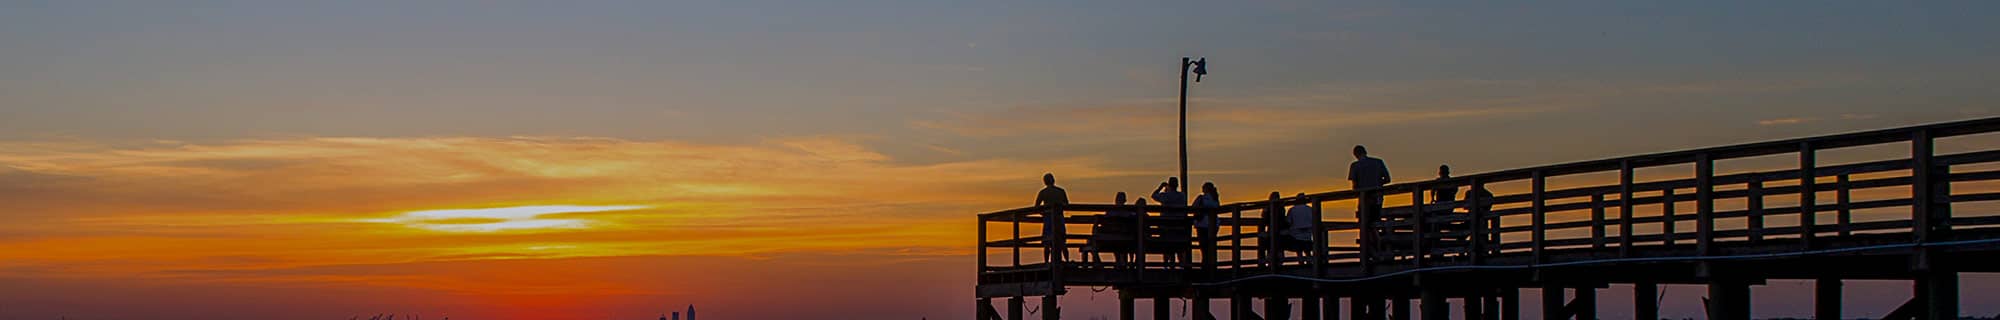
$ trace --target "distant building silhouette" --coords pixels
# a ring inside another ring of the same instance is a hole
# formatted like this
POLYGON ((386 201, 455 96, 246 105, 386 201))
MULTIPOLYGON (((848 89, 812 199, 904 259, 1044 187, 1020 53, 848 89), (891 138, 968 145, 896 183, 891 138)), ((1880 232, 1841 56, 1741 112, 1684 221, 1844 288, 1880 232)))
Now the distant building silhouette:
POLYGON ((687 309, 686 313, 687 317, 687 320, 696 320, 696 315, 694 305, 690 304, 687 309))

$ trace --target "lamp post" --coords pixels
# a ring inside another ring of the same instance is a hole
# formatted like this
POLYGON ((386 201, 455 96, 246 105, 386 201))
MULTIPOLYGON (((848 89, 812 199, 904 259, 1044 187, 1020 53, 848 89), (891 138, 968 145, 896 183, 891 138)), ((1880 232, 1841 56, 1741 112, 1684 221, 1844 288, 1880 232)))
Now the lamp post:
MULTIPOLYGON (((1200 82, 1201 76, 1207 74, 1205 56, 1197 60, 1192 60, 1188 57, 1183 57, 1180 65, 1181 69, 1180 94, 1179 150, 1181 190, 1184 195, 1195 183, 1188 178, 1188 167, 1187 160, 1188 156, 1187 137, 1187 116, 1188 74, 1191 72, 1195 74, 1195 82, 1200 82)), ((1183 202, 1188 197, 1183 196, 1183 202)), ((1179 205, 1187 205, 1186 202, 1179 205)))

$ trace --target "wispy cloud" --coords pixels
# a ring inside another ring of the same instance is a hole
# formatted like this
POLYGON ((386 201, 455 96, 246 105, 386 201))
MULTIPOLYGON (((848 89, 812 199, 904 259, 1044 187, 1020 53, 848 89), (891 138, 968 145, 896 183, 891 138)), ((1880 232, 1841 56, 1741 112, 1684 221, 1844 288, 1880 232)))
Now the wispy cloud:
MULTIPOLYGON (((1479 79, 1379 84, 1325 84, 1232 97, 1194 98, 1190 125, 1202 127, 1207 141, 1273 141, 1331 129, 1385 126, 1432 121, 1475 121, 1528 114, 1584 110, 1622 101, 1670 97, 1775 92, 1847 85, 1861 80, 1852 76, 1640 83, 1560 82, 1479 79)), ((1063 139, 1073 143, 1116 142, 1134 139, 1161 139, 1165 136, 1136 137, 1125 133, 1173 126, 1179 118, 1171 109, 1176 102, 1171 99, 1132 99, 1090 104, 1020 106, 991 112, 941 111, 933 116, 910 121, 911 127, 975 138, 1041 136, 1092 137, 1088 139, 1063 139)))
POLYGON ((1757 125, 1768 126, 1791 125, 1806 123, 1817 120, 1816 118, 1810 118, 1791 117, 1787 118, 1766 119, 1757 121, 1757 125))
POLYGON ((915 248, 916 252, 962 254, 965 248, 954 245, 971 226, 962 222, 963 214, 1017 204, 1040 172, 1063 172, 1068 179, 1117 174, 1089 158, 1029 162, 1002 158, 906 165, 846 137, 776 138, 742 145, 577 137, 296 138, 229 141, 220 143, 55 141, 0 142, 0 191, 0 217, 11 221, 0 230, 0 275, 42 278, 181 277, 164 270, 245 270, 306 267, 362 261, 430 261, 678 255, 762 255, 795 252, 848 252, 915 248))

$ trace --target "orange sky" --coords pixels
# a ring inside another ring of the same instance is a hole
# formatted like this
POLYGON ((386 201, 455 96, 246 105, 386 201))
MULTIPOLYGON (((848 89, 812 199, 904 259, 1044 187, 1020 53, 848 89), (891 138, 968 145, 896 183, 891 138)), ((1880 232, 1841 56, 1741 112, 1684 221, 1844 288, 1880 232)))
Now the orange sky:
MULTIPOLYGON (((1217 182, 1227 201, 1254 200, 1269 192, 1331 191, 1343 186, 1349 146, 1364 144, 1388 162, 1398 181, 1425 179, 1441 163, 1462 174, 1624 155, 1995 116, 2000 2, 1906 3, 1682 3, 1596 2, 1567 4, 1252 1, 1223 5, 1190 1, 653 1, 533 3, 356 0, 337 2, 280 1, 0 2, 0 319, 337 319, 381 313, 421 314, 430 319, 645 319, 695 303, 709 319, 963 319, 971 315, 973 214, 1027 205, 1043 172, 1055 172, 1076 202, 1102 202, 1118 191, 1141 193, 1176 170, 1176 58, 1208 57, 1210 74, 1189 88, 1192 179, 1217 182)), ((1759 289, 1757 317, 1804 316, 1800 285, 1775 282, 1759 289)), ((1853 315, 1880 316, 1904 286, 1855 284, 1853 315)), ((1064 302, 1080 317, 1109 315, 1111 296, 1078 290, 1064 302)), ((1666 317, 1694 316, 1700 308, 1693 289, 1669 288, 1666 317)), ((1965 298, 1997 297, 2000 281, 1967 275, 1965 298)), ((1939 142, 1940 152, 1991 149, 1990 137, 1939 142)), ((1967 300, 1967 314, 2000 312, 2000 302, 1967 300)), ((1606 303, 1606 319, 1626 310, 1606 303)), ((1731 162, 1723 171, 1760 168, 1731 162)))
MULTIPOLYGON (((165 141, 107 143, 73 139, 0 143, 0 209, 10 213, 11 223, 0 227, 0 285, 1 313, 74 315, 84 318, 195 318, 211 308, 256 314, 293 314, 323 318, 386 312, 478 319, 565 319, 642 318, 677 304, 698 303, 712 316, 787 318, 828 314, 952 318, 969 313, 971 213, 1021 206, 1043 168, 1059 172, 1079 202, 1150 176, 1102 167, 1091 157, 1035 164, 1009 160, 978 160, 919 165, 899 163, 848 139, 828 137, 777 139, 739 145, 590 138, 511 137, 507 138, 289 138, 200 143, 165 141)), ((1078 315, 1108 313, 1101 298, 1080 290, 1068 299, 1078 315)), ((1942 154, 1980 148, 1995 136, 1940 140, 1942 154)), ((1827 153, 1834 164, 1878 152, 1827 153)), ((1895 284, 1857 284, 1854 290, 1901 291, 1895 284)), ((1856 310, 1867 310, 1892 301, 1863 300, 1856 310)), ((1756 165, 1731 163, 1723 171, 1755 169, 1756 165)), ((1991 284, 1971 275, 1970 289, 1991 284)))
POLYGON ((414 312, 477 315, 562 312, 565 316, 618 314, 604 304, 707 303, 718 310, 751 309, 739 300, 819 294, 812 286, 845 286, 806 278, 866 281, 908 276, 943 282, 958 268, 922 267, 955 263, 971 250, 962 244, 973 227, 962 214, 918 214, 928 210, 967 213, 970 208, 1004 206, 1010 198, 980 184, 1039 169, 1005 160, 922 166, 884 164, 883 156, 836 139, 786 139, 745 146, 593 139, 522 138, 310 139, 240 141, 209 145, 165 142, 117 146, 77 142, 0 143, 7 185, 16 191, 2 207, 13 212, 33 212, 0 229, 0 277, 36 282, 122 283, 99 290, 160 286, 192 290, 223 285, 247 292, 307 289, 387 291, 419 297, 373 308, 367 298, 340 312, 414 312), (792 278, 802 278, 799 288, 763 290, 792 278), (897 202, 930 193, 919 202, 897 202))

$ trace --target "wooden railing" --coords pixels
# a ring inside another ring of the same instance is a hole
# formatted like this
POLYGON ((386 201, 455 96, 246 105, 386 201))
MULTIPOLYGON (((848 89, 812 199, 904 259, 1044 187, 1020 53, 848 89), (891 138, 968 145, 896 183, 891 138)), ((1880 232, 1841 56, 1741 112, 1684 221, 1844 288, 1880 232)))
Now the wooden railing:
MULTIPOLYGON (((1105 263, 1086 263, 1075 249, 1089 248, 1091 234, 1073 231, 1088 230, 1104 212, 1119 210, 1142 212, 1153 223, 1186 223, 1167 216, 1209 213, 1220 215, 1216 243, 1219 259, 1196 264, 1209 276, 1225 278, 1307 266, 1317 275, 1327 275, 1328 265, 1358 266, 1362 276, 1376 274, 1388 267, 1403 269, 1450 265, 1491 265, 1493 257, 1508 256, 1511 264, 1546 264, 1558 250, 1597 250, 1620 257, 1675 255, 1718 256, 1720 244, 1788 244, 1799 251, 1825 248, 1827 238, 1867 234, 1916 243, 1949 240, 1954 229, 2000 226, 2000 216, 1953 216, 1952 204, 2000 200, 2000 192, 1953 192, 1952 184, 2000 181, 2000 170, 1978 168, 2000 162, 2000 150, 1987 143, 1964 153, 1934 154, 1936 139, 2000 131, 2000 117, 1928 125, 1652 154, 1501 171, 1429 181, 1399 183, 1375 189, 1323 192, 1271 201, 1238 202, 1210 209, 1071 204, 1061 217, 1072 233, 1023 237, 1023 228, 1038 234, 1049 207, 1026 207, 978 215, 981 284, 1004 279, 1031 281, 1061 280, 1060 270, 1115 268, 1105 263), (1309 257, 1284 259, 1273 265, 1266 211, 1278 212, 1300 203, 1311 203, 1316 232, 1309 257), (1824 166, 1817 158, 1824 151, 1907 143, 1909 156, 1824 166), (1426 203, 1428 190, 1454 187, 1466 199, 1470 190, 1508 183, 1526 183, 1526 190, 1500 194, 1469 207, 1460 202, 1426 203), (1795 167, 1716 175, 1717 161, 1781 156, 1795 154, 1795 167), (1363 196, 1382 196, 1397 204, 1368 216, 1326 210, 1328 204, 1351 206, 1363 196), (1689 166, 1692 172, 1667 180, 1636 181, 1634 171, 1689 166), (1072 252, 1070 261, 1053 263, 1021 260, 1023 250, 1072 252), (1616 175, 1608 180, 1551 189, 1549 179, 1595 175, 1616 175), (1448 236, 1436 229, 1449 223, 1464 240, 1450 243, 1421 240, 1448 236), (993 249, 1011 249, 1012 262, 996 266, 988 261, 993 249), (988 229, 993 222, 1011 225, 1012 236, 994 240, 988 229), (1896 213, 1873 213, 1869 222, 1856 220, 1856 211, 1907 208, 1896 213), (1897 195, 1857 201, 1851 195, 1862 192, 1897 195), (1741 208, 1718 209, 1718 201, 1741 202, 1741 208), (1395 235, 1415 238, 1390 242, 1395 235), (1831 202, 1820 196, 1832 192, 1831 202)), ((1141 254, 1134 273, 1184 269, 1141 254)))

